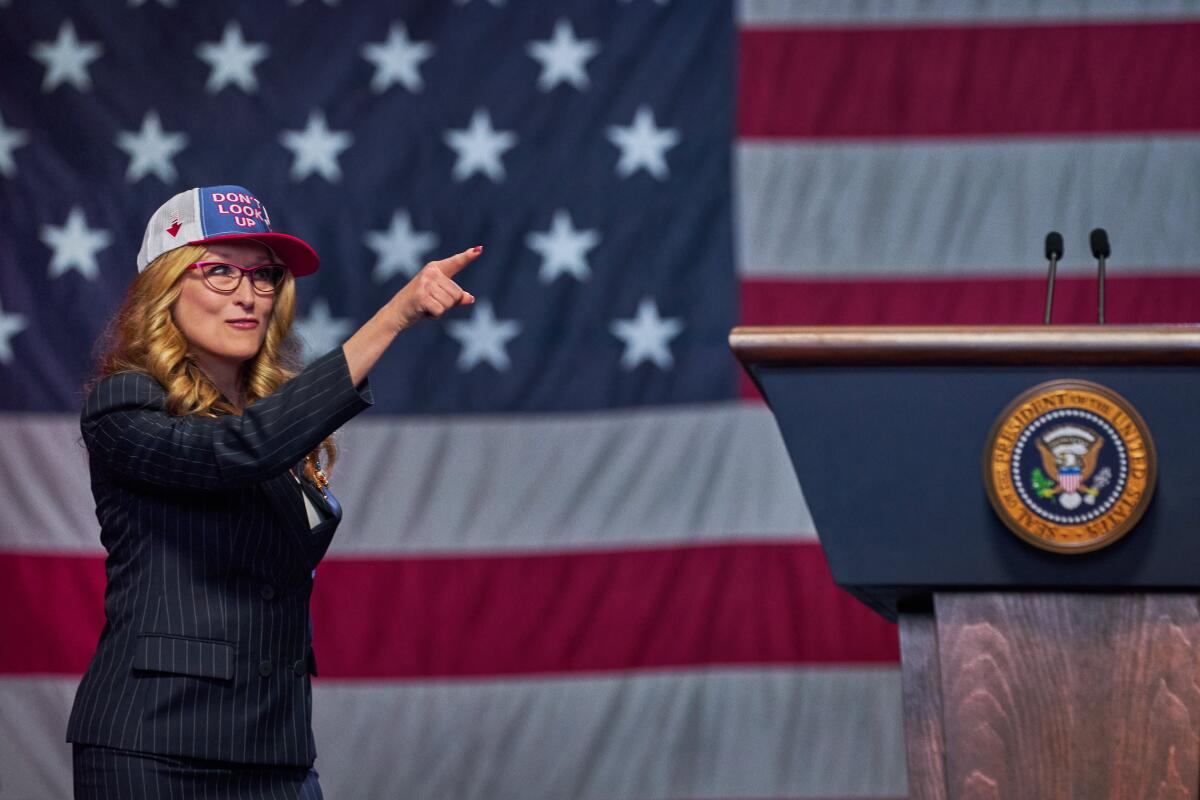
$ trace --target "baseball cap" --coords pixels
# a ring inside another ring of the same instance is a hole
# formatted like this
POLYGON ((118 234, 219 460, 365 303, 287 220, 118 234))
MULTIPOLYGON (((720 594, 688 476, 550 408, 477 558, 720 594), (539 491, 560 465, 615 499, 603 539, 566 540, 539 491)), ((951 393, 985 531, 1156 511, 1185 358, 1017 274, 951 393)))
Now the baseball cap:
POLYGON ((311 246, 297 237, 272 231, 270 218, 264 205, 248 189, 235 185, 192 188, 176 195, 163 204, 150 218, 137 259, 138 272, 142 271, 159 256, 176 248, 191 244, 203 244, 247 238, 260 242, 271 248, 286 267, 296 276, 308 275, 318 270, 319 258, 311 246))

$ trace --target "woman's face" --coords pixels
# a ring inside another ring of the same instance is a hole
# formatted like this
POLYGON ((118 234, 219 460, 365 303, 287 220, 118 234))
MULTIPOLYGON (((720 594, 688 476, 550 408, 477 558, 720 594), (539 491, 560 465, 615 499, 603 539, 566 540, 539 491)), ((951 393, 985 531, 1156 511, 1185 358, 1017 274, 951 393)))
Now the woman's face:
MULTIPOLYGON (((173 319, 201 360, 206 356, 240 364, 257 354, 265 338, 274 303, 274 294, 260 294, 253 289, 249 275, 245 273, 236 290, 227 294, 219 293, 208 286, 199 269, 188 269, 182 280, 182 291, 173 308, 173 319)), ((247 267, 268 263, 274 260, 266 246, 248 240, 211 243, 201 261, 217 261, 247 267)))

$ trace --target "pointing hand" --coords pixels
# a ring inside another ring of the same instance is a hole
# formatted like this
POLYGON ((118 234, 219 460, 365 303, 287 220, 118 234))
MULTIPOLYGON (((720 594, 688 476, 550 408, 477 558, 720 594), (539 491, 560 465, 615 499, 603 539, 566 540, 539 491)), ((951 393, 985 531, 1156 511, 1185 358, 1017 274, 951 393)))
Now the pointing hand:
POLYGON ((439 318, 448 310, 457 306, 475 303, 474 296, 462 289, 452 278, 482 253, 482 246, 477 246, 444 259, 429 262, 392 298, 399 315, 401 329, 409 327, 422 319, 439 318))

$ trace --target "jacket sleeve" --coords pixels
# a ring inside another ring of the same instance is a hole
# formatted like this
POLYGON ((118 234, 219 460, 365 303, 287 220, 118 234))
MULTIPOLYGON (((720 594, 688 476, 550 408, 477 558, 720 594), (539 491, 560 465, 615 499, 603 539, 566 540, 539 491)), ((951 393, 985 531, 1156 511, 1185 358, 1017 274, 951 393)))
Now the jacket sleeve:
POLYGON ((194 415, 174 416, 165 411, 165 389, 145 373, 125 372, 107 376, 89 394, 81 419, 82 436, 91 456, 113 472, 144 484, 183 489, 222 489, 265 480, 285 472, 348 420, 374 403, 366 379, 358 389, 353 385, 341 347, 318 359, 270 395, 248 406, 241 416, 231 415, 208 418, 194 415))

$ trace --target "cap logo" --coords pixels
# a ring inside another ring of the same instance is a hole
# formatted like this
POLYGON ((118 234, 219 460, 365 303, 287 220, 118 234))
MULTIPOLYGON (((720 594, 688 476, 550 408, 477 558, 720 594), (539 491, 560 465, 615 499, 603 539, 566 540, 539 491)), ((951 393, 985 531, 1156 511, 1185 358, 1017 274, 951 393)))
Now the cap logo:
POLYGON ((165 229, 172 237, 176 237, 181 226, 181 223, 176 212, 172 216, 172 222, 170 226, 165 229))
POLYGON ((255 228, 260 222, 270 230, 269 219, 262 204, 254 197, 245 193, 225 192, 212 192, 211 198, 215 212, 220 215, 227 216, 232 216, 234 224, 242 228, 255 228))

